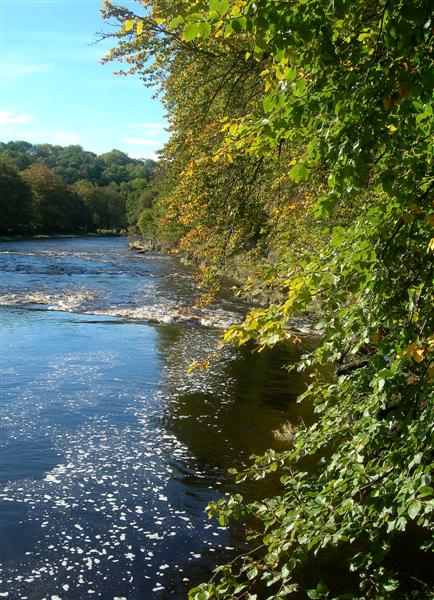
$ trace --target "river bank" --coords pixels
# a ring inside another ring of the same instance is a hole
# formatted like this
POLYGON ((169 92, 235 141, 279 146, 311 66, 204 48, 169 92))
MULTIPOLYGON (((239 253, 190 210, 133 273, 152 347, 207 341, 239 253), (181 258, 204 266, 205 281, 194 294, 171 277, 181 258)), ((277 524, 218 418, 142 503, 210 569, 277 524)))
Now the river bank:
MULTIPOLYGON (((221 285, 220 290, 233 297, 236 290, 238 300, 241 299, 245 315, 249 307, 263 307, 280 300, 282 298, 270 297, 268 290, 256 290, 254 296, 244 291, 244 287, 242 283, 246 281, 254 275, 255 271, 254 267, 247 267, 245 262, 240 257, 234 256, 228 263, 224 269, 218 274, 221 278, 221 285)), ((292 318, 288 323, 288 330, 297 335, 306 336, 320 336, 322 332, 315 327, 319 319, 319 307, 311 312, 292 318)), ((129 249, 139 255, 145 255, 155 253, 164 255, 168 254, 168 249, 159 247, 155 240, 148 240, 139 236, 131 236, 128 241, 129 249)), ((192 264, 188 257, 181 255, 180 259, 187 267, 197 268, 197 265, 192 264)))
POLYGON ((98 230, 100 231, 86 233, 54 234, 16 235, 10 236, 0 235, 0 242, 13 242, 33 240, 62 239, 90 237, 114 237, 125 236, 126 232, 115 230, 98 230))

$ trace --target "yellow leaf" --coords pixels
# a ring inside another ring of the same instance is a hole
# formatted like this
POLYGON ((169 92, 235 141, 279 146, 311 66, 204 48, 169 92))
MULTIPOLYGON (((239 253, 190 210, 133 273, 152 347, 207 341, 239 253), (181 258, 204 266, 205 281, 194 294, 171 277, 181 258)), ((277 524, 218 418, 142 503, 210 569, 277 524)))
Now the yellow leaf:
POLYGON ((399 359, 405 359, 410 357, 418 346, 418 342, 413 342, 412 344, 403 349, 401 353, 398 356, 399 359))
POLYGON ((386 126, 388 127, 387 128, 391 134, 395 132, 396 130, 397 132, 397 127, 395 125, 391 124, 386 126))
POLYGON ((187 371, 188 373, 192 373, 195 370, 199 368, 199 365, 197 361, 194 361, 188 366, 187 371))
POLYGON ((430 242, 429 242, 427 251, 433 251, 434 253, 434 238, 431 238, 430 242))
POLYGON ((133 19, 129 19, 125 21, 124 28, 127 32, 132 30, 134 26, 135 21, 133 19))
POLYGON ((142 22, 141 20, 137 22, 136 28, 136 32, 138 36, 142 34, 143 30, 143 20, 142 22))
POLYGON ((413 358, 417 363, 421 363, 425 358, 427 354, 427 348, 425 347, 418 347, 413 350, 412 354, 413 358))

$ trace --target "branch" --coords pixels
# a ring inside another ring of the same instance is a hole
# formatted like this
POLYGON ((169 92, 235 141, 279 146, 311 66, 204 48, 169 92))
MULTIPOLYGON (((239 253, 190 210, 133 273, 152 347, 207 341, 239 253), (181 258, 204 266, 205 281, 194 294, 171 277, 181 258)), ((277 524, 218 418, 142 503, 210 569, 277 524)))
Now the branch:
POLYGON ((354 363, 353 363, 339 367, 336 369, 336 373, 338 376, 345 375, 349 373, 364 367, 369 363, 369 359, 365 359, 354 363))

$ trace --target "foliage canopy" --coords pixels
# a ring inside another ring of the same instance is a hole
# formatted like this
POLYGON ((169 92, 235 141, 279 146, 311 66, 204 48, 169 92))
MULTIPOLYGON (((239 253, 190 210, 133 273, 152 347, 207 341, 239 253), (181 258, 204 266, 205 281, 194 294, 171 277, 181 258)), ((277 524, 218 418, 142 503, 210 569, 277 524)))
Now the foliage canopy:
POLYGON ((23 141, 0 143, 0 206, 2 218, 0 225, 0 233, 8 235, 15 234, 44 233, 75 233, 100 230, 119 230, 134 224, 143 205, 142 196, 146 194, 155 166, 153 161, 132 159, 117 149, 99 156, 76 145, 64 147, 47 144, 34 145, 23 141))
POLYGON ((225 524, 233 515, 257 523, 248 535, 256 548, 218 571, 213 580, 190 591, 191 599, 222 598, 428 598, 434 593, 429 570, 418 572, 394 559, 400 538, 416 540, 419 550, 428 557, 433 550, 434 487, 433 482, 433 261, 434 257, 433 152, 433 28, 431 3, 426 0, 310 0, 175 0, 144 1, 137 12, 105 2, 105 17, 118 19, 117 46, 108 58, 123 60, 133 72, 139 71, 148 83, 160 85, 173 133, 162 157, 167 176, 161 227, 171 221, 179 224, 178 248, 198 258, 212 272, 236 255, 260 270, 260 278, 248 282, 249 291, 266 290, 273 300, 268 306, 252 310, 243 324, 229 328, 223 341, 241 344, 253 340, 261 347, 293 338, 288 324, 293 317, 314 310, 320 313, 321 344, 296 367, 312 369, 312 382, 300 401, 314 403, 317 419, 311 427, 299 423, 289 450, 254 458, 251 468, 237 477, 260 479, 276 471, 281 474, 282 494, 247 504, 239 495, 211 506, 209 511, 225 524), (334 552, 349 575, 336 582, 331 571, 321 572, 321 560, 334 552), (337 373, 330 381, 330 367, 337 373))

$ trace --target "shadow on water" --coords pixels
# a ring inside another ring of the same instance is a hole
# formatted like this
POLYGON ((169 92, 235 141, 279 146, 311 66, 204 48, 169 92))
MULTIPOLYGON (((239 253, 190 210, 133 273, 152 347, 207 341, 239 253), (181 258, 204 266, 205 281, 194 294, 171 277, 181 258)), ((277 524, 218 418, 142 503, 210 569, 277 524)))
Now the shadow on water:
MULTIPOLYGON (((270 448, 281 450, 289 447, 289 442, 278 438, 276 434, 283 425, 289 423, 296 426, 301 420, 309 424, 313 419, 312 407, 297 402, 298 396, 306 389, 307 376, 294 371, 289 372, 284 367, 298 361, 302 354, 316 346, 317 339, 313 337, 306 338, 301 345, 282 345, 259 353, 250 348, 226 348, 206 372, 187 373, 187 368, 192 361, 204 359, 219 339, 214 331, 189 329, 178 326, 159 327, 158 350, 163 363, 164 385, 164 427, 187 447, 191 456, 190 465, 172 456, 167 457, 175 469, 167 490, 172 500, 176 499, 178 508, 191 512, 203 511, 206 504, 220 495, 237 492, 249 498, 278 493, 280 489, 279 478, 271 477, 261 483, 260 489, 253 481, 235 485, 233 476, 228 473, 229 468, 247 466, 251 454, 260 454, 270 448)), ((227 546, 223 548, 217 545, 207 564, 187 566, 190 578, 194 581, 208 580, 213 566, 226 562, 246 548, 244 524, 234 524, 227 534, 227 546)))
POLYGON ((260 352, 252 352, 252 348, 227 349, 205 374, 187 374, 188 364, 194 359, 206 357, 206 353, 216 341, 215 333, 203 331, 193 331, 180 327, 159 327, 158 350, 166 362, 165 383, 167 387, 165 420, 167 428, 188 446, 203 469, 226 469, 236 462, 245 461, 251 453, 260 453, 269 448, 284 448, 288 445, 276 438, 276 430, 288 421, 294 426, 301 420, 311 423, 313 416, 311 407, 297 402, 297 398, 306 388, 306 375, 293 371, 289 373, 284 367, 297 361, 307 348, 315 346, 315 338, 306 339, 304 345, 283 345, 260 352))
POLYGON ((0 502, 0 563, 6 563, 15 561, 21 559, 26 553, 31 551, 35 544, 40 530, 40 523, 27 521, 28 508, 25 503, 4 500, 0 502))
POLYGON ((30 478, 37 479, 41 479, 44 475, 61 461, 61 456, 53 448, 49 440, 45 438, 34 438, 30 440, 15 440, 9 441, 5 447, 0 448, 0 484, 12 481, 30 478))

